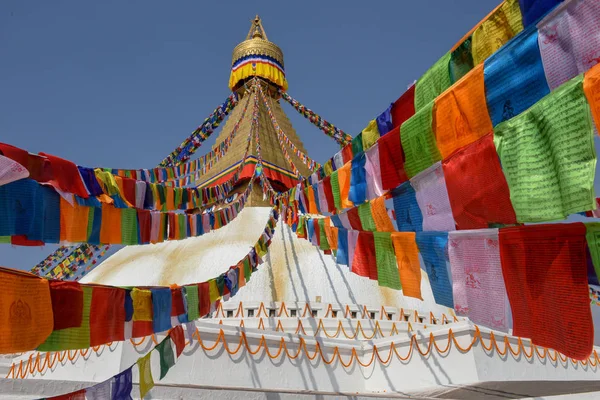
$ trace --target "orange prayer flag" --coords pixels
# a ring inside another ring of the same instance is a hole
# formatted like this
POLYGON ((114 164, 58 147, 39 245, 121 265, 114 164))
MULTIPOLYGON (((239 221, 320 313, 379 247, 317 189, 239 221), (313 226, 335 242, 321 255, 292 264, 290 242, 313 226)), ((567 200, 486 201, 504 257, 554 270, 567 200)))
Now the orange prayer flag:
POLYGON ((309 208, 308 212, 312 214, 317 214, 319 213, 317 209, 315 198, 315 194, 313 189, 312 186, 308 186, 306 190, 307 190, 307 197, 309 205, 308 206, 309 208))
POLYGON ((584 78, 584 82, 583 86, 586 97, 591 109, 592 115, 594 119, 596 126, 597 130, 600 130, 600 64, 596 64, 596 65, 585 73, 584 78))
POLYGON ((437 144, 443 159, 451 155, 454 151, 471 143, 493 130, 492 122, 487 107, 484 82, 484 69, 482 63, 473 69, 435 100, 435 115, 434 130, 437 144))
POLYGON ((324 226, 325 232, 329 246, 331 250, 337 250, 337 235, 338 233, 337 228, 331 226, 330 217, 326 217, 324 222, 324 226))
POLYGON ((246 280, 245 278, 243 265, 239 264, 236 267, 238 271, 238 290, 246 285, 246 280))
POLYGON ((115 207, 111 205, 104 204, 102 208, 102 216, 100 234, 100 242, 104 244, 118 244, 122 243, 121 224, 121 209, 115 207))
POLYGON ((383 196, 375 199, 370 202, 371 210, 372 217, 375 223, 376 230, 380 232, 391 232, 395 231, 393 224, 387 212, 385 204, 385 199, 383 196))
POLYGON ((166 186, 166 198, 167 210, 174 210, 176 209, 174 201, 175 199, 175 189, 172 187, 168 186, 167 188, 166 186))
POLYGON ((391 235, 397 262, 403 294, 410 297, 414 297, 422 300, 421 291, 421 270, 418 249, 416 243, 416 233, 412 232, 393 232, 391 235))
POLYGON ((353 202, 349 200, 348 196, 350 190, 351 168, 351 162, 347 162, 342 168, 338 169, 338 178, 340 190, 341 208, 349 208, 354 206, 353 202))
POLYGON ((3 269, 0 272, 0 313, 0 354, 23 352, 35 349, 52 333, 54 320, 48 281, 20 271, 3 269))
POLYGON ((87 231, 90 207, 81 206, 75 202, 73 206, 62 197, 60 199, 60 240, 74 243, 87 241, 87 231))

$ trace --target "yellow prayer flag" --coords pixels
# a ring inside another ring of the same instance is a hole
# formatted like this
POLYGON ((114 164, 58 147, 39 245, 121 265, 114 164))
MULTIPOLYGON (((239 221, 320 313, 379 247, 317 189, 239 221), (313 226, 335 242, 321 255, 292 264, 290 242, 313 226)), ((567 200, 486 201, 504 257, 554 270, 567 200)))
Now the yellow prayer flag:
POLYGON ((523 30, 522 16, 518 0, 505 0, 499 8, 484 21, 481 24, 473 33, 472 46, 472 54, 474 65, 478 65, 505 44, 510 39, 523 30))
POLYGON ((362 141, 363 151, 365 151, 375 144, 380 136, 379 129, 378 131, 377 121, 374 119, 369 122, 366 128, 363 129, 362 134, 362 141))
POLYGON ((133 304, 133 321, 153 321, 153 313, 152 298, 151 291, 147 290, 142 290, 135 288, 131 291, 131 296, 133 304))

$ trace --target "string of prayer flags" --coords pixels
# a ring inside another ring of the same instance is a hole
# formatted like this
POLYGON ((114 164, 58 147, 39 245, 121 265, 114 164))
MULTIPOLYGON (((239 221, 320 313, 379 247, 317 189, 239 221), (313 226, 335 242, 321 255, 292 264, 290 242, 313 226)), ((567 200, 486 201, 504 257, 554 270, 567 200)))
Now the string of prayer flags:
POLYGON ((593 323, 589 304, 586 259, 586 226, 581 223, 551 224, 504 228, 499 231, 500 254, 504 280, 513 315, 513 336, 529 337, 535 345, 554 349, 569 357, 579 360, 586 359, 592 351, 594 334, 593 323), (565 336, 565 327, 569 327, 569 334, 565 336))
POLYGON ((400 231, 418 232, 423 230, 423 216, 416 198, 416 194, 414 189, 409 181, 403 183, 391 192, 393 199, 397 230, 400 231))
POLYGON ((401 127, 401 143, 406 157, 404 165, 406 173, 409 177, 413 177, 422 171, 426 169, 441 159, 435 140, 432 124, 434 101, 423 107, 413 116, 404 122, 401 127))
POLYGON ((416 232, 416 242, 424 263, 434 297, 436 303, 450 308, 454 308, 454 303, 453 298, 451 276, 447 266, 448 256, 447 248, 448 240, 448 233, 444 232, 416 232))
POLYGON ((475 141, 484 135, 491 132, 493 128, 486 104, 483 64, 479 64, 451 87, 435 99, 435 133, 437 146, 443 159, 447 158, 455 151, 475 141))
POLYGON ((502 171, 493 140, 493 134, 489 133, 477 141, 457 151, 442 163, 449 200, 453 216, 457 229, 479 229, 486 228, 499 224, 509 225, 517 223, 514 209, 510 201, 508 184, 502 171))
POLYGON ((495 126, 522 113, 544 97, 550 92, 546 79, 538 44, 538 33, 535 26, 531 26, 508 43, 501 49, 484 62, 484 75, 487 106, 493 125, 495 126))
POLYGON ((499 49, 513 37, 523 30, 522 16, 519 5, 519 0, 504 0, 502 4, 485 20, 473 31, 472 38, 472 53, 474 66, 480 64, 499 49))
POLYGON ((414 99, 415 109, 417 112, 426 107, 438 97, 442 93, 452 85, 449 71, 450 53, 446 53, 443 57, 438 60, 422 77, 418 79, 415 85, 415 92, 414 99))
POLYGON ((498 229, 480 229, 476 230, 449 232, 449 239, 448 251, 451 268, 453 287, 454 308, 458 314, 468 316, 474 323, 484 325, 507 333, 510 326, 510 309, 503 279, 498 238, 498 229))
POLYGON ((497 126, 494 132, 494 140, 510 190, 511 200, 519 222, 537 222, 563 219, 570 214, 596 209, 593 184, 596 162, 592 125, 588 105, 583 92, 583 77, 579 76, 554 91, 524 113, 497 126))
POLYGON ((564 0, 519 0, 522 16, 524 26, 526 27, 536 22, 541 17, 544 15, 558 4, 559 4, 564 0))
POLYGON ((550 89, 553 90, 578 75, 588 70, 600 61, 600 32, 597 22, 600 17, 600 4, 593 0, 573 0, 566 1, 555 9, 541 21, 537 25, 539 33, 539 45, 543 62, 543 67, 550 89))
POLYGON ((421 269, 419 259, 419 254, 416 242, 416 235, 412 232, 392 232, 391 237, 393 244, 394 252, 402 288, 403 295, 416 298, 422 300, 421 289, 421 269))
POLYGON ((416 193, 416 199, 423 217, 423 231, 451 231, 455 229, 455 225, 449 200, 443 171, 440 161, 420 174, 410 179, 416 193))
POLYGON ((33 349, 43 342, 52 331, 53 325, 53 316, 50 291, 48 281, 40 279, 33 275, 22 272, 17 274, 4 270, 0 270, 0 283, 2 287, 0 294, 0 353, 5 354, 22 352, 33 349))

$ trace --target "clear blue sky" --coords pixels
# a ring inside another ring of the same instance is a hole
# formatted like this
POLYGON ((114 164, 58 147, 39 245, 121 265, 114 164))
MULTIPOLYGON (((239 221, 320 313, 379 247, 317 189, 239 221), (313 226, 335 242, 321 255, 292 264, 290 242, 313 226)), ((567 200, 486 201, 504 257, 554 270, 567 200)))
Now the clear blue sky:
MULTIPOLYGON (((242 1, 39 1, 3 0, 0 9, 0 140, 36 152, 44 151, 71 160, 80 165, 116 168, 152 168, 169 153, 229 94, 227 86, 233 47, 245 38, 252 18, 259 13, 269 39, 283 49, 290 94, 334 124, 354 135, 393 101, 472 27, 498 4, 500 0, 342 1, 242 1)), ((286 105, 285 109, 311 156, 322 163, 337 150, 335 143, 286 105)), ((28 270, 56 247, 16 248, 2 244, 0 248, 0 265, 28 270)), ((200 150, 214 143, 215 134, 200 150)))

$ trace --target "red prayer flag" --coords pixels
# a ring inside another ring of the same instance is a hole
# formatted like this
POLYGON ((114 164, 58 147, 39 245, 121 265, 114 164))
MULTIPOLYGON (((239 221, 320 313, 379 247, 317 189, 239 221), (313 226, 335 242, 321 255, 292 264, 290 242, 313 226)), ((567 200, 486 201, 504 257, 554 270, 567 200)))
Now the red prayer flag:
POLYGON ((311 223, 313 224, 314 234, 318 246, 320 246, 320 228, 318 223, 318 219, 314 218, 316 219, 311 219, 310 222, 311 223))
POLYGON ((415 92, 415 85, 413 85, 393 103, 391 110, 391 115, 393 128, 399 127, 405 121, 415 114, 414 98, 415 92))
POLYGON ((323 179, 323 188, 325 196, 327 201, 328 208, 327 212, 334 213, 336 210, 335 206, 335 202, 332 190, 331 182, 331 178, 332 177, 328 176, 323 179))
POLYGON ((534 344, 554 349, 569 357, 580 360, 586 359, 593 350, 594 330, 589 301, 586 256, 586 226, 582 223, 563 224, 559 223, 505 228, 500 229, 499 234, 500 253, 504 280, 513 315, 513 335, 531 338, 534 344))
MULTIPOLYGON (((210 311, 210 301, 209 282, 203 282, 198 284, 199 303, 199 307, 200 317, 206 316, 210 311)), ((248 277, 245 278, 248 279, 248 277)))
POLYGON ((400 131, 400 125, 392 130, 378 140, 378 149, 379 153, 381 177, 383 190, 389 190, 395 188, 409 179, 404 169, 405 155, 401 144, 400 131))
POLYGON ((106 287, 93 287, 90 315, 90 346, 96 346, 114 341, 120 341, 124 340, 125 306, 125 289, 106 287))
POLYGON ((72 193, 84 198, 88 198, 89 196, 88 192, 77 167, 73 162, 46 153, 40 152, 39 154, 48 158, 49 161, 52 168, 53 180, 60 189, 66 192, 72 193))
POLYGON ((169 335, 174 343, 176 347, 176 353, 177 357, 179 357, 183 351, 185 347, 185 342, 184 333, 183 329, 181 325, 178 325, 170 331, 169 335))
POLYGON ((378 280, 378 276, 376 258, 376 253, 373 232, 362 231, 359 232, 352 264, 352 272, 358 275, 369 278, 373 280, 378 280))
POLYGON ((134 179, 122 177, 123 187, 123 189, 124 193, 122 193, 126 201, 133 205, 137 204, 136 203, 136 180, 134 179))
POLYGON ((141 337, 149 336, 153 334, 154 333, 153 328, 153 321, 133 321, 132 333, 132 337, 136 338, 141 337))
POLYGON ((358 207, 353 207, 347 211, 348 220, 350 224, 352 229, 355 230, 362 231, 363 229, 362 224, 358 211, 358 207))
POLYGON ((81 390, 62 395, 51 397, 46 398, 46 400, 85 400, 86 398, 86 391, 85 389, 81 389, 81 390))
POLYGON ((171 316, 176 316, 186 314, 182 290, 179 286, 176 288, 171 288, 172 302, 171 312, 171 316))
POLYGON ((150 243, 151 237, 151 227, 152 225, 151 214, 149 210, 144 210, 138 209, 137 212, 138 223, 140 235, 141 243, 144 244, 150 243))
POLYGON ((344 164, 345 164, 351 161, 353 158, 352 143, 348 143, 342 150, 342 157, 344 164))
POLYGON ((499 224, 509 225, 517 223, 515 212, 511 202, 508 185, 501 167, 493 141, 493 132, 457 151, 443 162, 444 175, 449 198, 454 219, 458 230, 487 228, 499 224))
POLYGON ((37 240, 29 240, 26 235, 14 235, 12 236, 11 237, 11 244, 17 246, 30 246, 28 247, 44 246, 45 242, 37 240))
POLYGON ((83 291, 79 282, 55 281, 50 281, 50 292, 54 322, 54 330, 58 330, 76 327, 80 327, 82 322, 83 300, 83 291))

